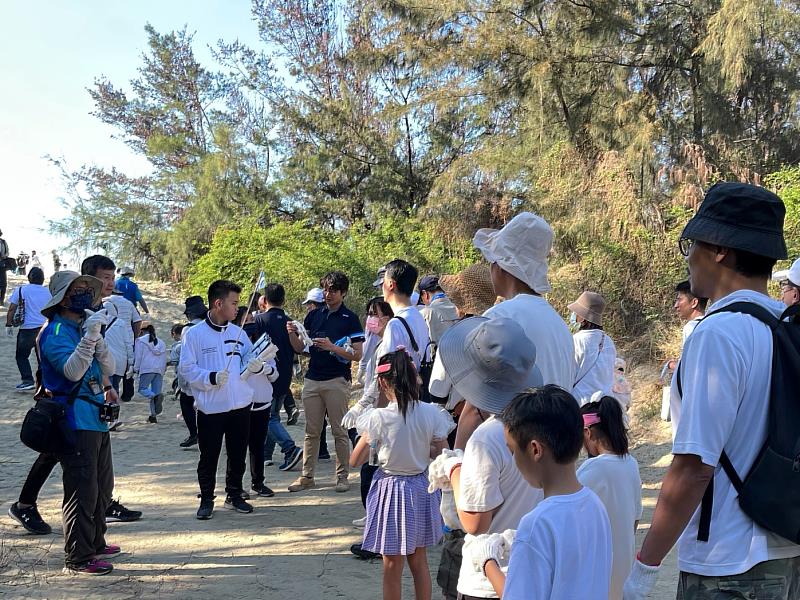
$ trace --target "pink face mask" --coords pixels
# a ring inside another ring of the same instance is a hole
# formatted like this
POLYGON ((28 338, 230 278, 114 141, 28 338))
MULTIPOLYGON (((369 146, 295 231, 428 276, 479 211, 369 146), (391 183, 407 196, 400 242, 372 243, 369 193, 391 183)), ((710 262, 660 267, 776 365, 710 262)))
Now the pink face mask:
POLYGON ((381 325, 380 318, 376 316, 368 316, 366 320, 366 330, 371 333, 376 334, 380 331, 381 325))

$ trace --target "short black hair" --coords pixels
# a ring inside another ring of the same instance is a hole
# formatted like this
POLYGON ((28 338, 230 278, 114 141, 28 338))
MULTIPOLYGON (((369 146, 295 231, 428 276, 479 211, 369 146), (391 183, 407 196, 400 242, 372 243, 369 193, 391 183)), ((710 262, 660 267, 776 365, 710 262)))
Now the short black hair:
POLYGON ((186 325, 182 323, 179 323, 172 326, 170 331, 171 335, 177 335, 181 334, 182 331, 186 325))
POLYGON ((38 267, 32 267, 28 273, 27 277, 29 282, 32 284, 41 285, 44 283, 45 278, 43 270, 38 267))
POLYGON ((278 283, 269 283, 265 289, 265 296, 266 300, 270 305, 280 307, 285 303, 285 297, 286 295, 284 286, 278 283))
POLYGON ((346 274, 340 271, 331 271, 322 277, 319 282, 320 286, 323 290, 329 289, 339 291, 345 294, 349 289, 349 280, 346 274))
POLYGON ((552 453, 555 461, 560 464, 567 464, 577 459, 583 444, 583 420, 576 400, 570 393, 554 384, 549 384, 541 387, 518 394, 503 411, 499 417, 509 435, 520 448, 526 448, 533 439, 547 446, 552 453))
POLYGON ((81 265, 81 274, 86 275, 95 276, 98 270, 107 270, 116 271, 116 264, 108 257, 103 255, 92 255, 84 260, 81 265))
POLYGON ((745 277, 759 277, 769 279, 776 263, 777 259, 763 256, 743 250, 733 249, 734 255, 734 270, 745 277))
POLYGON ((384 276, 396 282, 399 292, 406 296, 412 296, 418 276, 418 270, 408 262, 401 259, 395 259, 385 265, 386 270, 384 276))
POLYGON ((208 287, 208 304, 210 308, 217 299, 223 300, 231 293, 241 294, 241 287, 229 280, 216 280, 208 287))
POLYGON ((675 285, 675 292, 678 294, 683 294, 691 297, 698 300, 697 309, 701 312, 705 312, 708 300, 707 298, 703 298, 696 295, 691 291, 691 286, 689 280, 684 280, 675 285))
POLYGON ((382 315, 385 316, 394 317, 394 313, 392 308, 390 304, 384 300, 383 296, 376 296, 369 300, 366 306, 366 313, 368 314, 373 307, 378 307, 382 315))

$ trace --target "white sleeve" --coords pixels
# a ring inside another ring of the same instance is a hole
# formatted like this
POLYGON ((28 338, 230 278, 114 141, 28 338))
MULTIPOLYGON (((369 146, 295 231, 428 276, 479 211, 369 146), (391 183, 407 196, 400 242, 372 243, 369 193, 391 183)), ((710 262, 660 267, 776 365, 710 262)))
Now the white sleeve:
POLYGON ((549 539, 548 531, 544 531, 534 526, 534 530, 530 532, 530 539, 527 534, 521 536, 519 531, 511 548, 508 572, 502 597, 505 600, 528 600, 532 598, 551 598, 552 594, 553 580, 555 575, 550 552, 554 547, 554 540, 549 539))
POLYGON ((460 476, 460 492, 458 504, 458 509, 462 511, 475 512, 489 512, 500 506, 505 500, 500 489, 499 479, 501 466, 503 461, 501 455, 493 445, 470 439, 467 444, 464 454, 460 476))
MULTIPOLYGON (((683 393, 681 401, 681 415, 673 444, 673 454, 690 454, 699 456, 704 464, 715 467, 733 429, 746 384, 747 369, 745 360, 740 350, 727 335, 714 328, 698 328, 687 340, 686 347, 680 362, 680 377, 683 393)), ((678 381, 673 381, 673 393, 678 381)))
POLYGON ((19 298, 20 294, 21 286, 17 286, 13 291, 9 299, 9 303, 19 305, 19 298))
POLYGON ((184 342, 181 351, 181 357, 179 367, 180 374, 190 387, 196 390, 203 391, 208 391, 214 388, 210 381, 210 377, 211 371, 200 367, 197 361, 197 355, 196 342, 191 336, 187 336, 187 338, 184 342))
POLYGON ((433 439, 435 441, 445 441, 450 433, 456 426, 452 416, 445 409, 436 407, 438 408, 434 414, 433 439))
POLYGON ((135 371, 138 371, 142 360, 143 350, 143 342, 139 339, 137 339, 134 344, 134 357, 133 366, 135 371))
POLYGON ((447 398, 450 393, 452 385, 451 384, 439 354, 437 353, 431 372, 431 376, 429 384, 429 393, 437 397, 447 398))
POLYGON ((399 346, 403 346, 407 348, 410 353, 413 349, 410 346, 410 340, 403 324, 396 318, 391 318, 387 324, 383 334, 382 342, 378 350, 378 359, 387 354, 396 351, 399 346))

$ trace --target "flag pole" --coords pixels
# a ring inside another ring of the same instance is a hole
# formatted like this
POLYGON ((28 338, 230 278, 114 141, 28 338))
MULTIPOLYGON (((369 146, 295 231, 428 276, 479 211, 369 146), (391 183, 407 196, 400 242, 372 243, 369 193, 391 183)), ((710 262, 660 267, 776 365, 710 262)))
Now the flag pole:
MULTIPOLYGON (((255 286, 252 293, 248 297, 248 304, 241 318, 240 323, 238 323, 239 331, 237 335, 236 342, 237 348, 242 333, 244 324, 250 307, 251 300, 257 291, 266 287, 266 283, 264 271, 262 269, 256 279, 255 286)), ((232 360, 233 354, 231 353, 228 358, 224 371, 228 371, 232 360)))

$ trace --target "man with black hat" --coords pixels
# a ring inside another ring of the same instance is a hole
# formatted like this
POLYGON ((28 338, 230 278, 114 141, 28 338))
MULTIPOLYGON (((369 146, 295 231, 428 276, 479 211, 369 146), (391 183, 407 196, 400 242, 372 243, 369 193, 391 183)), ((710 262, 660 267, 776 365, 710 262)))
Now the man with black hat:
POLYGON ((643 600, 654 588, 661 562, 677 540, 679 569, 678 598, 693 600, 708 598, 797 598, 800 594, 800 547, 755 523, 740 507, 737 493, 723 468, 717 468, 724 451, 739 477, 744 477, 753 465, 766 439, 771 386, 772 372, 773 341, 770 327, 751 315, 737 312, 715 312, 734 303, 752 303, 779 318, 785 307, 767 295, 767 283, 776 260, 788 256, 783 235, 784 203, 774 194, 760 187, 738 183, 721 183, 713 186, 681 235, 680 250, 687 258, 692 295, 710 299, 707 315, 687 339, 670 392, 681 399, 681 416, 673 445, 673 460, 663 481, 652 523, 624 589, 624 600, 643 600), (700 504, 709 489, 711 511, 702 510, 700 504))
POLYGON ((419 310, 428 326, 431 344, 437 345, 443 333, 458 320, 458 316, 456 306, 445 294, 439 283, 439 277, 435 275, 425 275, 418 284, 420 299, 424 307, 419 310))

